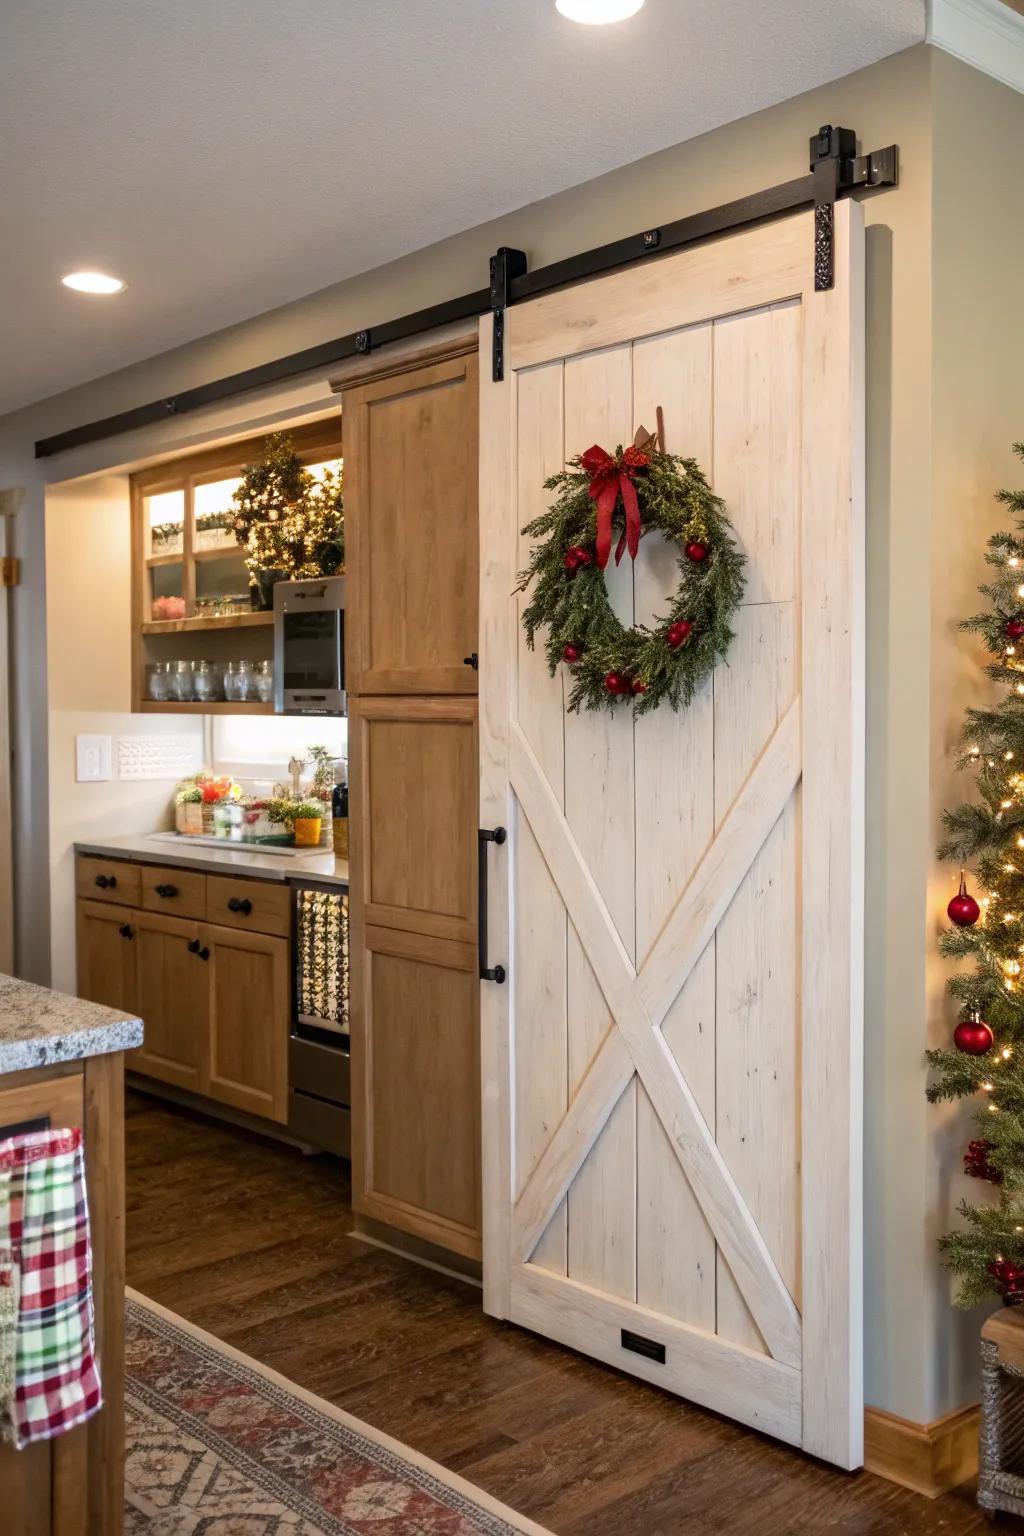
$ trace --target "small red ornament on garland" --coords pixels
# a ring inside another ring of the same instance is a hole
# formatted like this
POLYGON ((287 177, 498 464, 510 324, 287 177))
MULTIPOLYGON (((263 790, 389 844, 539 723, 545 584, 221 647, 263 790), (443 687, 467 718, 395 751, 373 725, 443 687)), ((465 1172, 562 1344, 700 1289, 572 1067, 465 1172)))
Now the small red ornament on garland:
POLYGON ((608 692, 617 696, 627 694, 631 691, 631 685, 629 679, 617 672, 611 671, 604 676, 604 685, 608 692))
POLYGON ((950 901, 947 908, 947 914, 951 922, 960 927, 972 926, 977 922, 980 915, 980 908, 976 900, 966 891, 965 874, 961 869, 959 892, 950 901))
POLYGON ((562 655, 563 659, 567 664, 572 665, 579 661, 583 653, 583 649, 575 644, 568 643, 563 646, 562 655))
POLYGON ((592 563, 593 557, 585 547, 577 545, 569 547, 563 558, 564 567, 571 573, 582 567, 592 563))
POLYGON ((1001 1170, 992 1166, 988 1159, 989 1152, 993 1150, 994 1144, 986 1139, 975 1139, 970 1142, 963 1158, 964 1171, 969 1176, 982 1179, 996 1185, 1003 1184, 1003 1174, 1001 1170))
POLYGON ((1009 1260, 999 1258, 986 1266, 987 1273, 994 1279, 996 1289, 1007 1306, 1019 1305, 1024 1299, 1024 1269, 1009 1260))
POLYGON ((695 540, 688 543, 685 548, 685 552, 688 559, 695 564, 700 564, 706 560, 709 552, 707 547, 704 543, 695 540))
POLYGON ((693 624, 686 620, 680 620, 673 623, 669 628, 666 634, 666 640, 671 649, 678 649, 690 635, 693 629, 693 624))
POLYGON ((1007 621, 1004 627, 1004 632, 1007 637, 1012 640, 1016 640, 1024 637, 1024 618, 1018 617, 1013 617, 1007 621))
POLYGON ((631 692, 635 695, 641 695, 647 693, 649 685, 639 678, 635 678, 631 684, 631 692))
POLYGON ((993 1032, 987 1023, 979 1019, 961 1020, 954 1032, 954 1044, 960 1052, 974 1056, 984 1055, 990 1050, 994 1042, 993 1032))

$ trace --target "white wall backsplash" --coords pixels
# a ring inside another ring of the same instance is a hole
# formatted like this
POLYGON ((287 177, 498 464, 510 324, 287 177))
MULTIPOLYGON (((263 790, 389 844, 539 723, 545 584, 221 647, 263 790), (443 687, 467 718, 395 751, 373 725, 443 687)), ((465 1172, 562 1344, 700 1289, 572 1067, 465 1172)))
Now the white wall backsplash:
POLYGON ((288 760, 294 756, 307 756, 312 745, 325 745, 334 757, 347 756, 347 720, 334 717, 278 716, 212 716, 211 767, 215 773, 230 773, 247 784, 251 780, 272 782, 288 780, 288 760))
POLYGON ((116 745, 118 778, 122 780, 168 780, 176 782, 200 769, 203 765, 203 743, 193 730, 187 734, 165 735, 148 734, 119 736, 116 745))

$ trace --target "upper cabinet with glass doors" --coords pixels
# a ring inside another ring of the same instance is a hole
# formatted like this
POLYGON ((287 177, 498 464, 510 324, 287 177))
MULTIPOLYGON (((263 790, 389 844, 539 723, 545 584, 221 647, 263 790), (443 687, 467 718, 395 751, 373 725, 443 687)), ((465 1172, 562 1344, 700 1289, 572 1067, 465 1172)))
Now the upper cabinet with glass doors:
MULTIPOLYGON (((172 663, 205 659, 221 669, 230 661, 267 666, 272 652, 272 613, 262 607, 246 566, 246 556, 235 535, 235 505, 232 499, 247 466, 261 461, 267 439, 263 435, 164 463, 132 476, 133 568, 133 708, 145 711, 174 708, 174 701, 153 698, 152 675, 172 663)), ((316 477, 341 468, 341 423, 338 416, 288 430, 296 451, 304 466, 316 477)), ((254 695, 242 704, 223 701, 218 709, 266 713, 271 705, 254 695)))

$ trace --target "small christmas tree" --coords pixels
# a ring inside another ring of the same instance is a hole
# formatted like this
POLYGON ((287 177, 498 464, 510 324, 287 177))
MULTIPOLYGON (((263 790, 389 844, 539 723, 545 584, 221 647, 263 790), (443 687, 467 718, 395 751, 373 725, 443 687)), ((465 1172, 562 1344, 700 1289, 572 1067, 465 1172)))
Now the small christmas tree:
MULTIPOLYGON (((964 1171, 997 1187, 994 1203, 959 1206, 966 1226, 940 1239, 945 1261, 960 1281, 958 1303, 970 1307, 994 1292, 1010 1305, 1024 1301, 1024 882, 1024 492, 1001 491, 997 497, 1015 514, 1016 530, 992 535, 986 557, 992 576, 980 589, 989 606, 959 626, 981 636, 993 659, 985 670, 1006 692, 991 708, 967 710, 957 765, 974 773, 979 798, 945 813, 946 836, 938 856, 962 866, 973 862, 983 894, 979 903, 969 892, 964 875, 947 911, 953 926, 942 935, 941 951, 947 958, 974 963, 947 983, 961 1010, 952 1049, 930 1051, 927 1056, 936 1073, 927 1095, 933 1101, 981 1096, 975 1119, 977 1131, 964 1156, 964 1171)), ((1024 460, 1024 443, 1017 443, 1013 451, 1024 460)))
POLYGON ((264 458, 248 468, 232 498, 235 504, 233 527, 236 539, 246 552, 246 565, 253 580, 266 570, 282 570, 295 579, 335 574, 344 564, 344 509, 342 476, 327 470, 319 481, 303 467, 288 434, 274 433, 267 440, 264 458))

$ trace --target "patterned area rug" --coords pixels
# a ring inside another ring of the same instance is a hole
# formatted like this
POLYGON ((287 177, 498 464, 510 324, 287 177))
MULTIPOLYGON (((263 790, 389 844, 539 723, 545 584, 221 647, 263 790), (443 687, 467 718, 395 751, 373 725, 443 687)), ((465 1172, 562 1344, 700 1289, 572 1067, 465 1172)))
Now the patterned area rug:
POLYGON ((549 1534, 433 1462, 298 1387, 130 1290, 127 1298, 126 1383, 126 1536, 524 1536, 549 1534))

